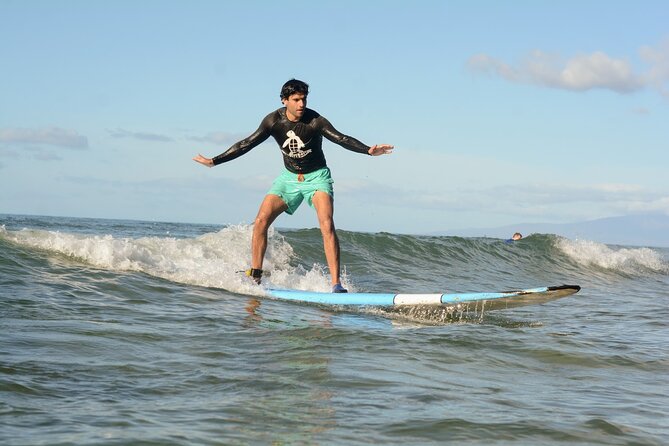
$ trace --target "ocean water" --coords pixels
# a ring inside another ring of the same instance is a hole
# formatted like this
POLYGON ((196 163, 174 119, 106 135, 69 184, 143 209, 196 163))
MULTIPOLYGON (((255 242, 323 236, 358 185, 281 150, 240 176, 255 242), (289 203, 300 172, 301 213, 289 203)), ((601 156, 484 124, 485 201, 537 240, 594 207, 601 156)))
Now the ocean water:
MULTIPOLYGON (((539 305, 446 318, 428 311, 408 316, 389 309, 306 305, 268 299, 239 272, 248 267, 251 227, 0 215, 0 444, 7 445, 407 445, 457 444, 480 445, 669 445, 669 249, 613 246, 542 233, 509 245, 498 239, 418 236, 339 231, 346 285, 354 291, 441 292, 488 291, 574 283, 583 286, 578 294, 539 305)), ((330 289, 318 229, 272 231, 266 266, 271 272, 268 285, 324 291, 330 289)))

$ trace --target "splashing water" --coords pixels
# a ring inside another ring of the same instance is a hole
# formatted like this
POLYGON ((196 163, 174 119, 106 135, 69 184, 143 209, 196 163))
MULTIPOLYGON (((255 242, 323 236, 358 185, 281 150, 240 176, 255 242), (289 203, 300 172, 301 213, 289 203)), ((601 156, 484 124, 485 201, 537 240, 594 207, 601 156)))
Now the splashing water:
POLYGON ((659 273, 669 273, 669 265, 658 252, 649 248, 613 248, 601 243, 585 240, 572 240, 564 238, 558 238, 555 245, 569 257, 578 263, 585 266, 593 266, 609 270, 630 274, 659 273))
MULTIPOLYGON (((238 225, 224 228, 217 232, 204 234, 193 238, 181 238, 165 237, 117 238, 111 235, 91 235, 38 230, 7 231, 4 227, 0 228, 0 236, 21 245, 59 254, 94 267, 115 271, 132 271, 144 273, 179 283, 224 289, 235 292, 259 295, 263 294, 263 290, 255 285, 239 272, 247 269, 252 231, 252 226, 238 225)), ((306 289, 317 291, 329 291, 327 270, 315 263, 310 271, 301 266, 293 266, 295 256, 291 245, 271 227, 268 236, 268 248, 264 268, 272 271, 272 276, 263 282, 277 286, 306 289)))

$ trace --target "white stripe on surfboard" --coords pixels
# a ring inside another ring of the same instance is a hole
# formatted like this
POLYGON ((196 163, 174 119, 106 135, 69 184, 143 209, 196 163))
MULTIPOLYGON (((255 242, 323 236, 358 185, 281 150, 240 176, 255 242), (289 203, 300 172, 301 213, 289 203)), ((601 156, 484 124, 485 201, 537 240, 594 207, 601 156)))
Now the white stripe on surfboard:
POLYGON ((441 304, 441 298, 442 294, 397 294, 394 299, 394 305, 428 305, 441 304))

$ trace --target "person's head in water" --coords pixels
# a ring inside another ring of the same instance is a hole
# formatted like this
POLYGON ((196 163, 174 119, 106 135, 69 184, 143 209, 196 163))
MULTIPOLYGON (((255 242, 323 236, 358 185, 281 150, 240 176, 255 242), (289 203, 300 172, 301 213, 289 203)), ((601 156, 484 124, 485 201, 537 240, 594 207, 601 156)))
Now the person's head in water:
POLYGON ((306 108, 308 91, 308 84, 302 81, 294 79, 291 79, 283 85, 280 96, 282 102, 286 108, 286 117, 291 121, 299 121, 302 117, 306 108))
POLYGON ((517 232, 513 234, 512 239, 512 240, 516 241, 522 239, 522 234, 518 232, 517 232))

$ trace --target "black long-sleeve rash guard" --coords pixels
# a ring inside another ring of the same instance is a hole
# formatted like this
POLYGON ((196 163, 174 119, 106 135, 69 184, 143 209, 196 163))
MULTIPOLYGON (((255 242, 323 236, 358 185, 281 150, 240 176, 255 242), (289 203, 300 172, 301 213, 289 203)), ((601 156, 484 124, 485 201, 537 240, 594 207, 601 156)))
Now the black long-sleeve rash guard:
POLYGON ((311 109, 306 109, 301 119, 294 123, 287 118, 285 108, 280 108, 265 117, 256 131, 248 137, 236 143, 223 153, 213 158, 214 166, 229 161, 243 155, 272 136, 274 137, 281 149, 285 166, 290 172, 306 174, 327 166, 322 147, 322 137, 325 136, 329 140, 351 151, 368 154, 369 147, 356 139, 338 132, 327 119, 311 109))

